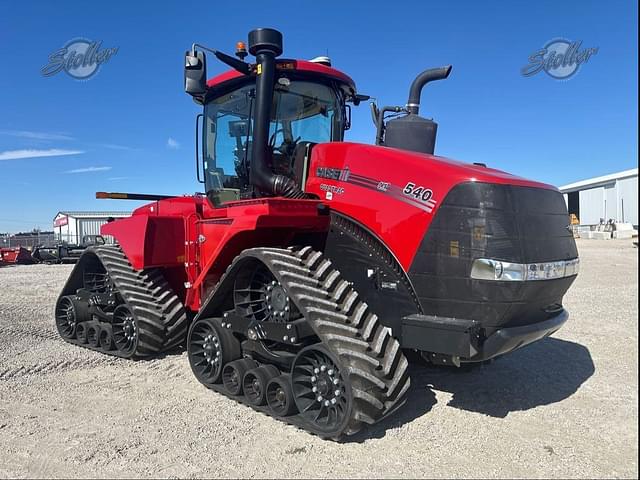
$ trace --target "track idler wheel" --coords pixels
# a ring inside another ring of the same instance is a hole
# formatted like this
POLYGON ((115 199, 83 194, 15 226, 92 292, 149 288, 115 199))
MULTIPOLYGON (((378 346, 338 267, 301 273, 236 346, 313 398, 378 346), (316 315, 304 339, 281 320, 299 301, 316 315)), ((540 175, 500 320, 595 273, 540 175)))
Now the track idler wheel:
POLYGON ((91 322, 87 324, 87 341, 90 346, 95 348, 99 347, 100 343, 100 338, 99 340, 100 332, 100 325, 96 322, 91 322))
POLYGON ((75 300, 75 296, 62 296, 57 303, 55 313, 56 324, 59 334, 66 339, 71 339, 75 338, 76 332, 76 327, 78 323, 89 319, 86 305, 82 305, 79 301, 75 300))
POLYGON ((319 343, 302 349, 294 359, 291 376, 293 393, 296 405, 304 418, 318 433, 329 436, 340 435, 348 424, 353 406, 353 402, 350 384, 346 380, 346 374, 332 353, 324 346, 319 343))
POLYGON ((112 351, 115 347, 112 335, 112 330, 110 325, 102 325, 99 337, 99 344, 102 349, 106 351, 112 351))
POLYGON ((126 357, 130 357, 135 354, 137 346, 139 329, 135 318, 127 306, 123 304, 119 306, 114 310, 112 324, 112 334, 115 345, 118 351, 126 357))
POLYGON ((77 323, 76 326, 76 337, 79 343, 82 344, 86 344, 88 340, 87 339, 87 323, 82 322, 84 323, 77 323))
POLYGON ((241 354, 240 343, 231 333, 220 326, 219 322, 214 319, 205 318, 199 320, 192 325, 189 331, 187 340, 188 356, 191 368, 198 381, 205 385, 211 385, 220 382, 224 365, 239 358, 241 354))
POLYGON ((297 410, 290 381, 290 377, 287 375, 281 375, 272 379, 271 379, 267 385, 266 397, 267 403, 275 415, 284 417, 291 415, 297 412, 297 410))
POLYGON ((253 359, 246 359, 237 360, 227 364, 223 368, 222 375, 223 385, 231 395, 241 395, 243 392, 243 379, 246 372, 259 366, 253 359))
POLYGON ((253 405, 258 406, 262 405, 266 403, 266 394, 268 382, 280 374, 279 370, 273 365, 264 365, 246 372, 243 378, 243 390, 247 401, 253 405))

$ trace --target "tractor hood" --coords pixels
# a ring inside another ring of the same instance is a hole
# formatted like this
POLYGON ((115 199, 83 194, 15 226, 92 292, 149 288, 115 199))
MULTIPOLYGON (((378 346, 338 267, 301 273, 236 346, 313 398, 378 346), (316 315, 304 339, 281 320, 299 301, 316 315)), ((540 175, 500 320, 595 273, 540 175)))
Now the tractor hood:
MULTIPOLYGON (((516 186, 548 191, 551 196, 562 196, 554 186, 532 181, 495 169, 460 162, 442 157, 385 147, 343 142, 317 144, 312 151, 310 169, 305 191, 316 195, 333 209, 350 217, 359 219, 388 245, 404 268, 408 269, 427 229, 445 198, 455 186, 469 183, 516 186)), ((491 208, 491 199, 479 198, 478 208, 491 208)))
MULTIPOLYGON (((408 275, 417 300, 425 313, 439 317, 472 319, 488 329, 527 325, 548 320, 561 310, 562 298, 575 278, 578 255, 563 195, 553 186, 524 179, 499 170, 459 162, 441 157, 376 146, 334 143, 317 145, 312 151, 307 191, 317 195, 343 218, 347 218, 384 245, 408 275), (473 271, 485 264, 532 270, 531 278, 513 276, 517 281, 502 281, 502 270, 489 281, 473 271), (553 278, 540 281, 542 270, 555 269, 553 278)), ((360 265, 360 272, 376 272, 372 259, 367 257, 360 265)), ((339 250, 350 256, 347 246, 339 250)), ((379 311, 386 307, 378 305, 379 311)))
POLYGON ((344 142, 319 145, 313 151, 320 155, 327 155, 330 151, 330 156, 341 157, 347 163, 351 161, 357 162, 361 157, 375 158, 375 165, 386 164, 383 168, 377 171, 382 175, 398 178, 404 173, 413 172, 425 175, 432 179, 447 179, 447 183, 455 184, 467 181, 508 184, 556 190, 554 186, 526 179, 501 170, 487 167, 481 164, 472 164, 444 157, 399 149, 372 145, 344 142))

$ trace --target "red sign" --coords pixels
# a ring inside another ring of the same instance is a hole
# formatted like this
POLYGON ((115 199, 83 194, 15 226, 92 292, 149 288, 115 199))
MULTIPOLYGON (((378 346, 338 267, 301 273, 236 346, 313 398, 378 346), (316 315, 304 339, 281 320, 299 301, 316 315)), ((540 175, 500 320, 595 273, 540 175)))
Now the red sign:
POLYGON ((64 226, 68 224, 68 218, 67 216, 63 216, 54 220, 54 227, 59 227, 64 226))

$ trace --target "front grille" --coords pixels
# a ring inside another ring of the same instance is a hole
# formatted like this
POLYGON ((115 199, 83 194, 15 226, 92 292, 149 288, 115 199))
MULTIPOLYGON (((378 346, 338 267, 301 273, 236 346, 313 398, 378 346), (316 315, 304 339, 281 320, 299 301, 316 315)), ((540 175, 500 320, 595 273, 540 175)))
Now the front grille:
POLYGON ((429 314, 477 320, 486 326, 519 325, 545 320, 557 313, 557 307, 575 277, 533 282, 507 282, 470 279, 472 262, 479 257, 517 263, 547 262, 577 258, 577 250, 572 234, 567 227, 569 220, 565 203, 561 193, 551 190, 527 187, 469 182, 454 187, 444 200, 420 246, 409 271, 409 275, 425 313, 429 314))

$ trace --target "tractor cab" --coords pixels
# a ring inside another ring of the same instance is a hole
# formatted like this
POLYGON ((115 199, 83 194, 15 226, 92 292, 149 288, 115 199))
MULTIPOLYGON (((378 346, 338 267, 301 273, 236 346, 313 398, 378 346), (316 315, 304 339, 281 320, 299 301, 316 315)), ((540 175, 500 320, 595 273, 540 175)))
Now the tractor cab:
MULTIPOLYGON (((301 187, 305 169, 305 162, 311 146, 315 144, 342 140, 346 124, 345 103, 345 94, 334 82, 309 79, 296 79, 294 75, 282 71, 275 84, 269 126, 268 153, 268 167, 272 172, 295 179, 301 187)), ((255 107, 255 79, 249 78, 244 84, 210 98, 204 106, 204 125, 202 137, 205 187, 207 191, 218 191, 224 188, 238 189, 242 194, 251 194, 248 182, 251 158, 252 132, 253 128, 252 113, 255 107)))
POLYGON ((236 198, 250 198, 288 193, 287 196, 302 197, 311 148, 316 144, 343 140, 345 130, 349 128, 350 108, 346 102, 357 100, 353 79, 330 67, 330 60, 324 56, 312 61, 274 59, 282 45, 274 50, 274 39, 253 38, 252 53, 258 55, 256 64, 245 63, 246 50, 243 43, 239 41, 236 54, 240 60, 216 51, 211 52, 234 69, 208 80, 203 87, 206 64, 204 54, 195 47, 186 54, 185 73, 185 88, 204 109, 202 116, 202 136, 196 140, 202 147, 202 157, 197 152, 198 178, 204 184, 207 195, 214 203, 236 198))

